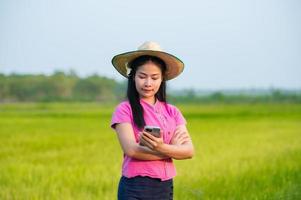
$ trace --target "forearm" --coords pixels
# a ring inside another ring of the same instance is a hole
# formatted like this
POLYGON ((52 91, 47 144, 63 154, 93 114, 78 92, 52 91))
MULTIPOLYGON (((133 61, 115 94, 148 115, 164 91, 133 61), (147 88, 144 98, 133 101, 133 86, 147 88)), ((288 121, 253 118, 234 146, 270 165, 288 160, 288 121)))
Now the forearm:
POLYGON ((185 159, 189 159, 193 157, 194 153, 194 149, 192 143, 188 142, 190 143, 187 143, 180 145, 164 144, 158 149, 157 150, 164 155, 168 157, 170 157, 179 160, 185 159))
POLYGON ((117 124, 116 127, 116 131, 120 144, 125 155, 126 155, 133 158, 141 160, 158 160, 164 159, 168 158, 164 155, 156 151, 150 149, 144 146, 139 145, 136 141, 131 124, 125 123, 121 123, 123 124, 117 124))
POLYGON ((168 156, 162 154, 156 151, 154 151, 144 146, 142 146, 138 144, 134 144, 128 152, 125 152, 128 156, 136 159, 143 160, 160 160, 168 158, 168 156))

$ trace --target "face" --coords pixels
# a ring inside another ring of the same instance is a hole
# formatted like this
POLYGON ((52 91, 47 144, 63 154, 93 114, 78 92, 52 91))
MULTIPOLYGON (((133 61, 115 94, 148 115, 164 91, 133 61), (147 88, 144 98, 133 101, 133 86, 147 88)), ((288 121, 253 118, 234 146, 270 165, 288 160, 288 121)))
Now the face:
POLYGON ((135 81, 136 88, 141 98, 149 102, 153 103, 155 99, 155 95, 158 91, 160 87, 162 80, 162 74, 161 70, 157 65, 152 62, 148 62, 138 68, 134 77, 135 81))

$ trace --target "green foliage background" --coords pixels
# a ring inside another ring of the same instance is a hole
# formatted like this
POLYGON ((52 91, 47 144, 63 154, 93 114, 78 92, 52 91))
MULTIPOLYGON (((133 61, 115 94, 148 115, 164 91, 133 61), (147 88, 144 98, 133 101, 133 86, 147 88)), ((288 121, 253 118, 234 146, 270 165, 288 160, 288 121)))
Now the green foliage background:
POLYGON ((112 79, 96 75, 93 75, 83 78, 78 77, 75 72, 66 73, 58 71, 53 74, 48 76, 44 75, 22 75, 16 74, 6 75, 0 74, 0 102, 39 102, 78 101, 85 102, 89 101, 108 102, 115 101, 125 94, 119 90, 124 90, 124 84, 119 83, 112 79))
MULTIPOLYGON (((3 102, 100 102, 104 103, 113 102, 118 102, 125 98, 127 85, 126 81, 120 82, 113 79, 97 75, 93 75, 86 77, 78 77, 73 70, 67 73, 58 71, 50 75, 29 75, 12 74, 8 75, 0 74, 0 103, 3 102)), ((256 90, 247 92, 241 91, 214 91, 206 92, 205 96, 202 92, 191 89, 172 91, 171 92, 168 87, 168 100, 173 103, 212 103, 222 102, 225 103, 251 103, 262 102, 266 103, 287 102, 301 103, 301 91, 298 90, 292 91, 276 89, 271 88, 271 89, 264 91, 256 91, 256 90)))

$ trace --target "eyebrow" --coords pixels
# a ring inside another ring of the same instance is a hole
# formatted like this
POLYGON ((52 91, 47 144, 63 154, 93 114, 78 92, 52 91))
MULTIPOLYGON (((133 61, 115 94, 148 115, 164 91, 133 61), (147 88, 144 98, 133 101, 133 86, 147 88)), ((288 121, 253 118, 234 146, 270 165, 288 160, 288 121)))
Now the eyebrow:
MULTIPOLYGON (((161 74, 159 73, 154 73, 156 74, 151 74, 151 76, 159 76, 161 74)), ((149 75, 143 72, 138 72, 138 74, 147 75, 145 76, 149 75)))

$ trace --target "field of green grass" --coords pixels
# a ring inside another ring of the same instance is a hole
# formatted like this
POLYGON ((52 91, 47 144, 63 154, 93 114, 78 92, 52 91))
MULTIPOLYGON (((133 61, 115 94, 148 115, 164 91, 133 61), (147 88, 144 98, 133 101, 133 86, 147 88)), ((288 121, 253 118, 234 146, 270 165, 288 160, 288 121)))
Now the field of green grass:
MULTIPOLYGON (((191 200, 195 199, 214 200, 296 200, 301 199, 301 104, 243 104, 239 105, 209 104, 207 105, 178 105, 188 122, 188 128, 193 139, 196 153, 194 159, 181 161, 175 161, 177 168, 178 174, 174 181, 174 196, 176 200, 191 200)), ((78 200, 101 199, 109 200, 116 199, 117 187, 120 176, 122 153, 115 134, 109 127, 111 115, 114 109, 114 105, 102 105, 90 103, 75 103, 71 104, 55 103, 44 103, 28 104, 0 104, 0 199, 8 200, 13 199, 46 199, 78 200)))

